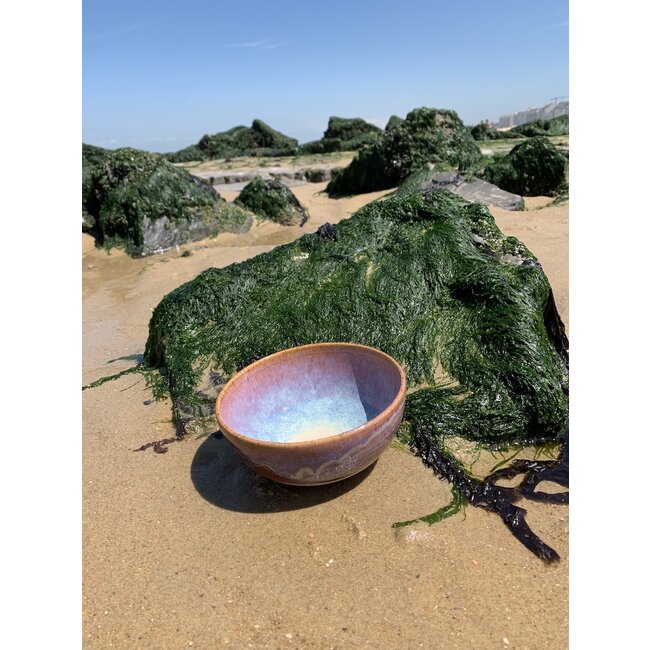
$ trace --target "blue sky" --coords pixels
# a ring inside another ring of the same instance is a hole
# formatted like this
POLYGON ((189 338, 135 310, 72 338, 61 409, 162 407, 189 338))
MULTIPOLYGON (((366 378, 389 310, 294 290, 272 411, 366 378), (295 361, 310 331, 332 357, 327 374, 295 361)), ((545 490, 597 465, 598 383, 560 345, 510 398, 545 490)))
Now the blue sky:
POLYGON ((204 133, 215 133, 258 118, 302 142, 321 137, 330 115, 365 118, 383 127, 392 113, 402 116, 417 106, 455 109, 467 125, 550 102, 551 97, 568 95, 568 0, 544 0, 539 2, 501 1, 394 0, 309 2, 288 0, 232 2, 196 0, 191 3, 142 0, 84 0, 83 5, 83 141, 110 148, 132 146, 152 151, 173 151, 198 141, 204 133))

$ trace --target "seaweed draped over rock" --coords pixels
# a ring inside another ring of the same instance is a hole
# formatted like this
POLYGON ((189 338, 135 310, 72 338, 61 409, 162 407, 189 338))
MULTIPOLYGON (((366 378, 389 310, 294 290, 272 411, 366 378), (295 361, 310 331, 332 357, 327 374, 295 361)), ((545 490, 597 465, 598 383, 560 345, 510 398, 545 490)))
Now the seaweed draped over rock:
POLYGON ((87 202, 92 185, 91 177, 93 168, 99 165, 110 152, 110 150, 95 146, 82 143, 82 230, 91 232, 95 224, 95 218, 87 212, 87 202))
POLYGON ((258 177, 245 186, 235 201, 235 203, 251 210, 262 219, 268 219, 283 225, 297 225, 302 226, 307 220, 309 215, 305 208, 287 186, 276 180, 265 180, 258 177))
POLYGON ((567 158, 546 137, 538 136, 529 139, 516 146, 507 154, 495 158, 483 171, 483 177, 503 190, 524 196, 554 195, 566 187, 566 176, 567 158))
POLYGON ((539 119, 528 122, 522 125, 516 126, 505 133, 510 137, 517 137, 519 136, 532 137, 543 135, 548 136, 569 135, 569 115, 563 115, 547 120, 543 120, 539 119))
POLYGON ((173 162, 183 162, 214 159, 229 158, 241 156, 273 156, 292 155, 296 153, 298 145, 298 141, 272 128, 262 120, 256 119, 252 122, 251 127, 237 126, 223 132, 204 135, 198 143, 176 152, 165 154, 166 158, 173 162))
POLYGON ((348 195, 387 189, 398 185, 413 172, 431 163, 442 163, 460 170, 468 169, 480 161, 481 153, 471 134, 454 111, 429 108, 419 108, 410 112, 403 122, 394 122, 369 146, 361 150, 349 166, 337 173, 327 187, 329 195, 348 195))
POLYGON ((163 370, 173 402, 174 420, 182 427, 204 412, 205 396, 197 391, 206 372, 224 380, 254 360, 292 346, 325 341, 357 342, 378 348, 394 357, 403 367, 410 387, 425 386, 408 395, 405 428, 431 437, 456 436, 486 444, 539 442, 559 439, 567 423, 567 367, 547 335, 544 315, 551 289, 537 259, 515 238, 502 236, 488 210, 442 190, 396 197, 371 203, 338 225, 334 236, 306 235, 290 244, 224 269, 209 269, 167 295, 155 309, 150 322, 144 362, 163 370))
POLYGON ((338 151, 352 151, 357 150, 375 141, 377 137, 381 132, 380 128, 360 118, 345 118, 330 116, 328 126, 321 140, 306 143, 300 146, 300 152, 305 153, 318 153, 338 151))
POLYGON ((171 164, 160 155, 129 148, 123 148, 96 156, 88 178, 84 180, 83 212, 92 218, 92 226, 88 228, 103 246, 122 246, 132 255, 148 255, 193 240, 215 235, 223 231, 241 232, 247 230, 253 221, 251 215, 241 208, 228 203, 206 182, 171 164))

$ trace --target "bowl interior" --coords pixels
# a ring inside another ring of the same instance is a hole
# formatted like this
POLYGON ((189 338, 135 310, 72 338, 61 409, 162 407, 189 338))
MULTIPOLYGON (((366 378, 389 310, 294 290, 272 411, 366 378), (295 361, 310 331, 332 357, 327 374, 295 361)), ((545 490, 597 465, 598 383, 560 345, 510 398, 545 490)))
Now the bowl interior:
POLYGON ((242 371, 222 393, 219 414, 221 421, 236 433, 250 438, 272 442, 297 442, 329 437, 358 427, 377 416, 389 406, 398 395, 401 384, 401 372, 396 363, 389 357, 368 348, 332 344, 292 349, 265 359, 242 371))

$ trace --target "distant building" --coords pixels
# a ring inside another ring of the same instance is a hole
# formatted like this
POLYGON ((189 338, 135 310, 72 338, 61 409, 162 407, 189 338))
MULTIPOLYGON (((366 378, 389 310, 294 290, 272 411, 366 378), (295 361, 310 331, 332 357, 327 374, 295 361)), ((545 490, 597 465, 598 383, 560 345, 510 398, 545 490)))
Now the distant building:
POLYGON ((564 115, 568 115, 569 111, 569 101, 562 101, 560 102, 552 102, 540 108, 532 108, 509 115, 501 116, 499 120, 495 125, 496 128, 508 128, 520 125, 538 119, 547 120, 564 115))

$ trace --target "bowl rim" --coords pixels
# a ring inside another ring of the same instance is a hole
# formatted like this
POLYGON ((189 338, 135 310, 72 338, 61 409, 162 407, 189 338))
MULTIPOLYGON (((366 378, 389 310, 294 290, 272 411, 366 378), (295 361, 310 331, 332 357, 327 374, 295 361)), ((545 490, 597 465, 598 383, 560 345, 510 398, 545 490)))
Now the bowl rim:
POLYGON ((373 429, 378 422, 390 419, 405 400, 406 390, 406 376, 400 364, 392 357, 379 349, 361 344, 345 342, 323 342, 292 347, 268 355, 248 365, 234 375, 224 386, 219 393, 216 400, 215 416, 222 432, 227 438, 231 437, 253 447, 273 449, 283 448, 304 449, 330 445, 333 440, 344 440, 361 435, 373 429), (277 442, 252 438, 237 431, 225 424, 220 416, 220 408, 223 397, 235 382, 253 368, 266 363, 269 359, 309 349, 328 347, 364 349, 384 358, 397 369, 400 377, 400 385, 395 398, 388 406, 377 415, 360 426, 332 435, 305 441, 283 442, 277 442))

